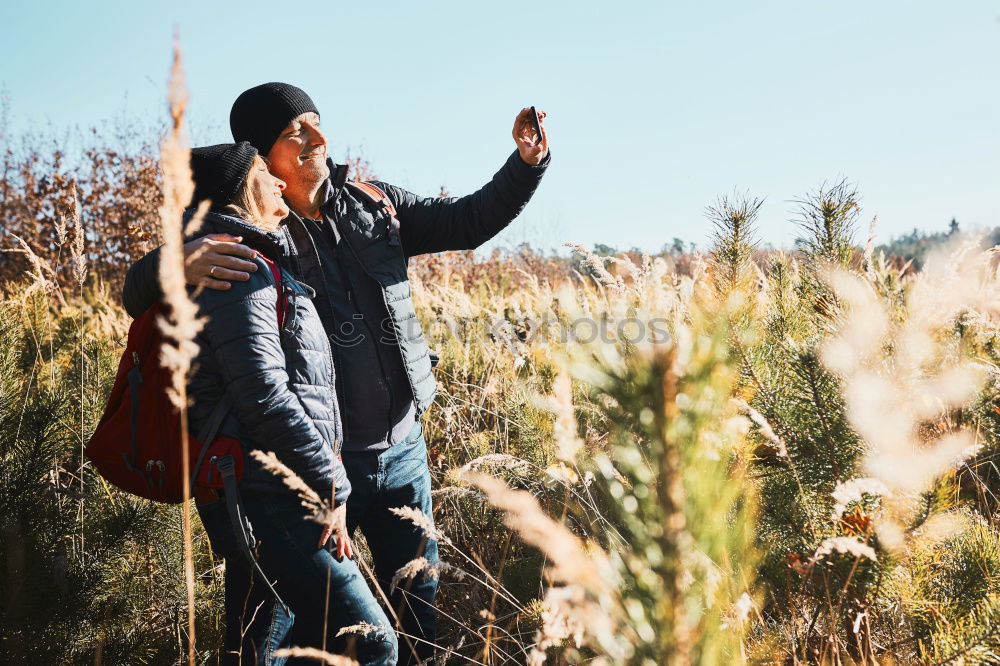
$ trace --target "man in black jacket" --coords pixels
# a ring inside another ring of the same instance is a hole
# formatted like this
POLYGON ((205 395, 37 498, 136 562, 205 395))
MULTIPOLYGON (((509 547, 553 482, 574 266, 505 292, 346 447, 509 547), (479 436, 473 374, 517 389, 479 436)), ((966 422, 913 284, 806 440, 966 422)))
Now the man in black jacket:
MULTIPOLYGON (((406 270, 408 258, 425 253, 476 248, 504 229, 521 211, 534 192, 550 160, 547 137, 535 135, 527 108, 517 115, 512 133, 517 149, 487 185, 462 198, 425 198, 379 181, 372 188, 347 182, 347 168, 327 158, 327 144, 314 103, 302 90, 284 83, 269 83, 244 91, 233 105, 230 121, 235 141, 248 141, 267 157, 269 170, 286 183, 285 197, 292 212, 283 225, 296 251, 299 275, 316 291, 315 305, 334 347, 337 394, 343 429, 344 462, 353 491, 347 510, 347 530, 359 527, 370 545, 378 578, 386 589, 395 572, 410 560, 423 556, 432 564, 437 562, 437 542, 388 510, 406 505, 432 516, 429 467, 418 416, 432 403, 436 386, 431 371, 431 357, 414 311, 406 270)), ((433 608, 437 580, 428 574, 411 582, 408 590, 392 595, 392 610, 400 614, 400 664, 407 664, 431 657, 436 636, 436 620, 433 608)), ((186 243, 186 281, 214 289, 229 289, 231 280, 248 280, 253 251, 239 243, 239 238, 220 235, 186 243)), ((158 251, 152 252, 129 269, 122 298, 130 314, 137 316, 160 297, 157 275, 158 251)))

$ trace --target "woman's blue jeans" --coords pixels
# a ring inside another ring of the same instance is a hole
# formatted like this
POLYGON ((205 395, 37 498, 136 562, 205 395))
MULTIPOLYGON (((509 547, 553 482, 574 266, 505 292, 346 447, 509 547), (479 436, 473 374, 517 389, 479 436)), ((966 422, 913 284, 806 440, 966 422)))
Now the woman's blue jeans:
POLYGON ((214 551, 223 557, 226 564, 225 587, 226 638, 221 663, 227 666, 278 666, 282 664, 316 664, 312 661, 276 658, 272 655, 276 649, 289 646, 325 648, 328 652, 351 655, 363 665, 393 666, 397 659, 397 641, 392 626, 354 561, 346 558, 339 562, 325 549, 317 547, 322 527, 308 518, 298 499, 292 495, 244 492, 241 500, 258 544, 257 558, 261 568, 289 609, 277 603, 268 587, 256 575, 238 546, 224 500, 197 506, 214 551), (337 637, 338 629, 363 622, 385 628, 364 636, 353 634, 337 637))

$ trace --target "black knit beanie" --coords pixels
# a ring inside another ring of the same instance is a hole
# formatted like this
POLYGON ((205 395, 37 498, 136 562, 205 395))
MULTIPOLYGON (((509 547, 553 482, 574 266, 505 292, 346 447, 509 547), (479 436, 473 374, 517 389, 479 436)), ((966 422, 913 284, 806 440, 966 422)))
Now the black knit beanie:
POLYGON ((191 204, 196 205, 206 199, 210 199, 214 208, 221 208, 231 203, 245 182, 257 151, 249 142, 242 141, 238 143, 220 144, 192 149, 190 160, 195 189, 191 204))
POLYGON ((294 118, 306 112, 318 112, 314 103, 304 91, 292 85, 278 82, 270 82, 244 91, 236 100, 231 108, 230 123, 233 136, 235 141, 247 141, 257 148, 261 155, 266 157, 279 135, 294 118))

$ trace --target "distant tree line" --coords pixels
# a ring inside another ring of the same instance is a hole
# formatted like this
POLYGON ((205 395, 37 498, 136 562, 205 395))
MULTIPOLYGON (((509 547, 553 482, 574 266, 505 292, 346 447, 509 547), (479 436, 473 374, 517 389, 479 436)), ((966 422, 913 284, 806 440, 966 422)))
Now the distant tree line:
MULTIPOLYGON (((956 218, 952 218, 946 231, 926 232, 914 228, 911 232, 893 238, 889 242, 878 247, 882 251, 888 256, 896 256, 908 261, 912 261, 915 268, 920 268, 930 251, 954 238, 960 231, 960 225, 956 218)), ((988 233, 988 243, 993 246, 1000 245, 1000 227, 995 227, 988 233)))

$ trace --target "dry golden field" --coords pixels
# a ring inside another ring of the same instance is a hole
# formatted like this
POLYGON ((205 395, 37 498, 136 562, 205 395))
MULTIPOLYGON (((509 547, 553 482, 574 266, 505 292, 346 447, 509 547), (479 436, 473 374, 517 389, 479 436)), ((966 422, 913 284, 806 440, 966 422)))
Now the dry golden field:
MULTIPOLYGON (((398 576, 441 575, 441 664, 1000 663, 1000 531, 997 526, 1000 440, 1000 278, 997 252, 975 237, 958 238, 915 271, 874 251, 874 229, 864 229, 856 191, 842 182, 804 196, 794 251, 755 251, 756 199, 722 199, 707 211, 715 230, 708 252, 608 258, 575 247, 572 259, 522 250, 491 255, 451 254, 414 260, 411 271, 422 323, 441 358, 438 401, 424 418, 437 499, 434 522, 445 566, 429 572, 418 561, 398 576)), ((167 131, 160 170, 157 141, 136 131, 127 136, 89 135, 81 159, 69 160, 54 138, 4 139, 2 199, 0 334, 0 654, 11 664, 216 663, 223 578, 196 519, 189 525, 181 508, 142 501, 107 486, 80 454, 102 410, 129 322, 118 304, 118 286, 127 263, 157 242, 177 242, 185 154, 167 131)), ((180 340, 185 336, 184 286, 173 285, 180 340)))

